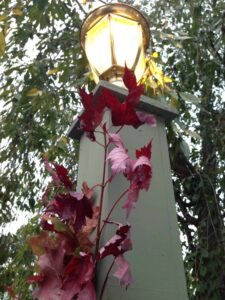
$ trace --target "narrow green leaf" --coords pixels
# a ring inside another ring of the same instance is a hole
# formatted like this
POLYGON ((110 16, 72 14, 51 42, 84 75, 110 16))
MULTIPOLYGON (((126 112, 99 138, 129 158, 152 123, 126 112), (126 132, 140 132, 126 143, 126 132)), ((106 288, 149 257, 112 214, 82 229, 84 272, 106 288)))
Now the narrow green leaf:
POLYGON ((5 36, 3 31, 0 31, 0 56, 4 54, 6 45, 5 40, 5 36))

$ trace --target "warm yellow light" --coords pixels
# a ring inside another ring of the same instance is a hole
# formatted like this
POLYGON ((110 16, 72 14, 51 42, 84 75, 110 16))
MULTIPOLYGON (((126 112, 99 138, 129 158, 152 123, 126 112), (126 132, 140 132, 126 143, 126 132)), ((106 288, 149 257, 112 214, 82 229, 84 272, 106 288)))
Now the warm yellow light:
POLYGON ((145 69, 145 50, 148 44, 150 34, 146 20, 137 10, 127 5, 121 4, 109 4, 101 7, 92 12, 83 23, 81 31, 81 42, 86 54, 96 82, 102 79, 110 81, 116 84, 120 84, 124 70, 125 64, 135 72, 137 80, 141 78, 145 69))

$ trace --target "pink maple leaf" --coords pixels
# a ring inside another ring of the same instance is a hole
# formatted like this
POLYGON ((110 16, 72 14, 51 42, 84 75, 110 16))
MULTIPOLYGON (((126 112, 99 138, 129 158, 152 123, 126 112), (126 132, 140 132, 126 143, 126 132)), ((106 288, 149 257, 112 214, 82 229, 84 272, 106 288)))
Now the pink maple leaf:
POLYGON ((132 183, 129 188, 129 189, 126 201, 122 208, 126 209, 127 211, 126 217, 128 218, 132 210, 136 207, 136 203, 138 200, 139 193, 140 189, 136 186, 132 186, 132 183))
POLYGON ((111 164, 112 176, 113 177, 117 174, 121 172, 125 172, 126 169, 128 164, 130 163, 130 159, 128 155, 127 150, 125 149, 121 139, 119 135, 117 134, 109 134, 110 141, 112 144, 113 142, 116 147, 108 154, 107 159, 108 160, 109 160, 111 164))
POLYGON ((41 300, 47 300, 45 299, 54 300, 61 300, 61 296, 62 292, 61 288, 62 284, 61 276, 63 269, 63 262, 65 250, 60 243, 57 248, 53 249, 46 246, 46 253, 40 256, 38 262, 41 272, 39 275, 32 278, 34 283, 36 281, 38 284, 37 288, 33 292, 33 296, 41 300))
POLYGON ((78 296, 77 300, 96 300, 96 293, 93 283, 90 281, 85 285, 84 286, 78 295, 78 296))
POLYGON ((130 267, 128 262, 124 259, 123 255, 118 255, 115 260, 116 270, 113 275, 113 276, 117 277, 120 281, 120 285, 123 287, 127 288, 132 282, 132 279, 130 267))
POLYGON ((136 113, 138 118, 142 124, 147 124, 152 127, 156 127, 157 122, 156 121, 156 117, 154 115, 140 111, 137 111, 136 113))
POLYGON ((148 190, 150 183, 152 175, 152 170, 150 162, 151 156, 151 152, 152 140, 147 145, 136 151, 136 160, 131 159, 128 155, 127 150, 125 149, 120 137, 118 134, 110 134, 110 142, 114 143, 116 147, 108 154, 107 159, 110 161, 112 170, 112 177, 116 174, 123 173, 126 178, 130 181, 130 185, 128 193, 127 199, 123 207, 127 209, 127 217, 129 216, 131 211, 136 205, 137 199, 138 201, 139 191, 142 189, 148 190))
POLYGON ((62 243, 60 241, 55 248, 53 248, 46 246, 46 253, 39 257, 38 263, 40 270, 40 274, 32 276, 28 279, 28 282, 33 283, 37 283, 38 285, 32 295, 40 300, 70 300, 75 299, 86 300, 89 294, 91 299, 95 300, 96 297, 92 281, 93 277, 94 267, 93 259, 91 254, 82 253, 78 256, 71 256, 65 255, 66 253, 62 243))

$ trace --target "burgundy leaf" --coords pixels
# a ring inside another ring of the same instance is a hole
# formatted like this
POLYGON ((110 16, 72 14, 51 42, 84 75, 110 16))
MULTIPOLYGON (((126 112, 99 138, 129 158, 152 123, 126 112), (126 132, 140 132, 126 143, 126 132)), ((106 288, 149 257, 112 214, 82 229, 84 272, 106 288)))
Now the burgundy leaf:
POLYGON ((94 269, 93 259, 91 254, 80 253, 80 256, 66 256, 64 248, 61 242, 58 242, 57 247, 54 248, 46 246, 46 253, 39 258, 38 263, 40 270, 40 274, 32 276, 27 280, 31 283, 37 283, 37 286, 33 293, 34 297, 40 300, 71 300, 75 297, 83 299, 89 295, 94 298, 88 298, 91 299, 95 299, 95 293, 92 282, 94 269))
MULTIPOLYGON (((68 175, 68 171, 64 166, 54 163, 53 162, 54 169, 51 167, 47 158, 46 156, 44 159, 45 168, 52 176, 53 180, 57 186, 60 186, 62 183, 68 190, 72 189, 72 183, 68 175)), ((45 193, 43 196, 43 197, 46 197, 45 193)), ((46 199, 44 198, 44 202, 46 199)))
POLYGON ((131 226, 129 225, 125 225, 117 224, 118 228, 115 235, 107 242, 105 246, 101 248, 97 256, 98 261, 99 260, 109 255, 113 255, 115 257, 126 252, 127 251, 132 249, 132 243, 130 237, 130 230, 131 226))
POLYGON ((90 200, 85 197, 82 193, 71 192, 68 194, 60 194, 55 196, 54 200, 50 202, 48 207, 46 211, 55 214, 59 216, 62 220, 67 221, 72 225, 75 231, 79 231, 81 227, 86 224, 86 217, 91 218, 92 218, 93 211, 92 208, 90 200))
POLYGON ((80 89, 80 92, 81 100, 84 106, 84 112, 79 117, 81 129, 87 132, 88 137, 93 141, 95 140, 94 132, 97 127, 99 126, 102 120, 105 108, 104 97, 99 97, 96 102, 92 93, 88 94, 82 89, 80 89))
POLYGON ((53 164, 55 168, 59 179, 64 185, 67 189, 71 190, 72 188, 72 183, 69 177, 68 176, 68 171, 64 166, 54 163, 53 164))
POLYGON ((135 127, 136 128, 142 124, 143 124, 139 119, 136 113, 135 109, 140 97, 141 93, 136 93, 130 92, 123 103, 120 102, 109 90, 103 89, 102 92, 102 96, 104 96, 107 107, 111 110, 112 120, 113 125, 116 126, 131 125, 135 127))
MULTIPOLYGON (((62 295, 62 300, 71 300, 73 296, 77 295, 81 299, 85 299, 85 294, 85 292, 87 296, 89 292, 90 295, 94 295, 93 300, 95 299, 95 292, 93 288, 92 281, 93 277, 94 267, 93 259, 91 254, 79 253, 82 254, 78 257, 73 257, 65 268, 63 276, 63 284, 62 288, 64 291, 62 295)), ((93 298, 89 298, 90 300, 93 298)))

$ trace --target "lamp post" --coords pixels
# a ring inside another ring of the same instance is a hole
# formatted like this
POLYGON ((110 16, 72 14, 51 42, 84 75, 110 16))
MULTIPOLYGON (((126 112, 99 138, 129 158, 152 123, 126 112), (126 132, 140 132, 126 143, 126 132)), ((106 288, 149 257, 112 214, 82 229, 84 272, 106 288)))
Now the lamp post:
MULTIPOLYGON (((114 279, 110 277, 105 294, 105 300, 137 300, 188 300, 180 244, 170 167, 165 125, 165 121, 170 121, 177 116, 177 112, 174 108, 142 95, 138 109, 155 115, 157 119, 157 128, 151 128, 145 125, 135 129, 125 125, 120 133, 127 148, 133 150, 145 144, 146 140, 153 139, 152 157, 153 176, 150 191, 141 193, 138 206, 130 221, 133 228, 132 237, 134 250, 126 254, 131 265, 134 281, 127 291, 122 290, 114 279)), ((125 63, 133 70, 139 80, 144 72, 144 54, 150 38, 147 22, 143 16, 135 9, 127 5, 117 4, 109 4, 101 7, 93 11, 83 23, 81 31, 81 42, 90 64, 97 85, 94 91, 94 97, 98 98, 103 88, 109 89, 122 103, 127 94, 127 90, 121 87, 121 80, 125 63)), ((69 137, 80 140, 78 183, 78 188, 82 187, 82 183, 85 179, 91 187, 101 180, 101 173, 97 170, 101 170, 104 153, 103 149, 88 139, 79 129, 79 123, 76 119, 67 133, 69 137)), ((118 197, 125 188, 127 182, 120 177, 114 179, 111 184, 106 187, 103 212, 103 219, 108 207, 118 197)), ((107 261, 103 262, 99 269, 97 285, 101 286, 107 266, 107 261)), ((124 224, 124 218, 120 207, 114 211, 112 218, 124 224)), ((105 241, 111 237, 111 232, 105 231, 105 241)), ((96 133, 97 139, 101 142, 102 136, 96 133)), ((110 178, 110 168, 107 168, 106 173, 110 178)))

